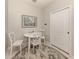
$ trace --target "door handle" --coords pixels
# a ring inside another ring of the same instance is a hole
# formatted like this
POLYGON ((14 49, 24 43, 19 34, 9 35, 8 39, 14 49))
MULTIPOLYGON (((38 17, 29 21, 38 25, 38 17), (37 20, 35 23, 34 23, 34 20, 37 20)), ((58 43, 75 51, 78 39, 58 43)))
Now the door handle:
POLYGON ((67 32, 67 34, 70 34, 70 32, 67 32))

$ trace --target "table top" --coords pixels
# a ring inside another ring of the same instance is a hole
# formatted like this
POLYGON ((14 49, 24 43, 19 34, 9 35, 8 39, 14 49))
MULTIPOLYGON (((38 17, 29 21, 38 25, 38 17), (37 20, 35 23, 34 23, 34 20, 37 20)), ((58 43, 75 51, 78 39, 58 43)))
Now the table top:
POLYGON ((39 33, 27 33, 23 35, 26 37, 34 37, 32 38, 37 37, 45 37, 43 36, 39 33))

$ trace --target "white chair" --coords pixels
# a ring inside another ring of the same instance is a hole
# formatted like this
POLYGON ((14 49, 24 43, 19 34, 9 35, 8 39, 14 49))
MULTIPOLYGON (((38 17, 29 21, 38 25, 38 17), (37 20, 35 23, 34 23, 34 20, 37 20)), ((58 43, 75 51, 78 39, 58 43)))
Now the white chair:
POLYGON ((37 51, 36 50, 35 47, 39 46, 38 49, 40 49, 41 43, 40 37, 36 37, 32 39, 34 40, 30 43, 33 45, 33 52, 37 51))
POLYGON ((14 32, 10 32, 12 33, 8 33, 8 35, 10 43, 10 48, 9 46, 10 50, 10 57, 16 56, 14 55, 17 53, 13 53, 13 47, 18 47, 19 45, 20 49, 21 50, 19 50, 21 54, 22 47, 21 47, 23 40, 15 40, 15 37, 14 32))

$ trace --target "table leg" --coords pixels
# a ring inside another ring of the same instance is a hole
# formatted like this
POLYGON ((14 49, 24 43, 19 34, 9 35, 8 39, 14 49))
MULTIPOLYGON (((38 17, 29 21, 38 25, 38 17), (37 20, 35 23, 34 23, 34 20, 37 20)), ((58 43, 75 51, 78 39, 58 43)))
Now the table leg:
POLYGON ((20 44, 20 58, 22 56, 21 53, 22 49, 20 44))
POLYGON ((30 55, 30 38, 28 38, 28 59, 29 59, 30 55))

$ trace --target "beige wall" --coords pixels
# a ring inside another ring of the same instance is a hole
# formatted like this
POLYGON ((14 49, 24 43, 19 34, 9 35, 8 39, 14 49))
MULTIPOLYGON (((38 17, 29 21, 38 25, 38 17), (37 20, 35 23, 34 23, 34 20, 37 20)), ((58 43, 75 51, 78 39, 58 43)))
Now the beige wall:
MULTIPOLYGON (((34 30, 34 28, 22 28, 22 24, 21 26, 22 22, 21 23, 22 19, 21 16, 24 15, 29 15, 38 17, 37 22, 37 27, 35 28, 40 29, 38 28, 42 29, 43 27, 43 10, 37 7, 35 7, 26 3, 25 1, 19 0, 8 0, 8 33, 11 32, 15 32, 16 39, 23 39, 23 34, 25 34, 26 33, 34 30)), ((6 21, 6 23, 7 23, 7 22, 6 21)), ((7 27, 7 26, 6 25, 6 27, 7 27)), ((7 42, 7 39, 6 40, 7 42)))

